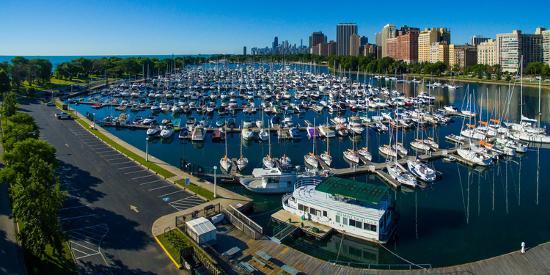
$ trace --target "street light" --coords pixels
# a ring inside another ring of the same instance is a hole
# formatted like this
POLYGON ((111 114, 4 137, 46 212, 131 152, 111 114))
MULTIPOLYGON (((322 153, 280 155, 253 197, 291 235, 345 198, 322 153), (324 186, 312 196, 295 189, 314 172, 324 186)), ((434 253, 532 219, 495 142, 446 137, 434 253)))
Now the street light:
POLYGON ((216 198, 217 194, 216 194, 217 178, 216 176, 217 166, 213 166, 214 172, 214 192, 213 197, 216 198))
POLYGON ((148 162, 148 148, 149 138, 146 134, 146 138, 145 141, 146 139, 145 157, 145 161, 148 162))

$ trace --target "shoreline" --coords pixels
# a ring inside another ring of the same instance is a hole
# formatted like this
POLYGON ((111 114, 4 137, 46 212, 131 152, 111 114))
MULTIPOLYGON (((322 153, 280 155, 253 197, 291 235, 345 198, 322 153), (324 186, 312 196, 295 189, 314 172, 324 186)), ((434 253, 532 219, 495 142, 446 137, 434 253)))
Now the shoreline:
MULTIPOLYGON (((475 79, 454 78, 446 76, 434 76, 419 74, 409 73, 404 75, 406 79, 410 79, 417 78, 420 80, 427 79, 439 80, 460 82, 467 83, 485 84, 500 85, 506 86, 510 84, 515 84, 519 86, 519 80, 514 83, 513 81, 499 80, 475 79)), ((526 87, 535 88, 539 88, 538 82, 529 81, 523 80, 523 86, 526 87)), ((353 75, 369 75, 367 76, 384 75, 382 74, 377 74, 362 72, 352 71, 348 73, 350 73, 353 75)), ((550 82, 543 82, 541 86, 541 90, 545 90, 550 91, 550 82)), ((315 66, 323 67, 327 67, 330 73, 335 71, 330 68, 325 64, 312 64, 315 66)), ((299 62, 291 62, 292 64, 301 65, 312 65, 311 63, 299 62)))

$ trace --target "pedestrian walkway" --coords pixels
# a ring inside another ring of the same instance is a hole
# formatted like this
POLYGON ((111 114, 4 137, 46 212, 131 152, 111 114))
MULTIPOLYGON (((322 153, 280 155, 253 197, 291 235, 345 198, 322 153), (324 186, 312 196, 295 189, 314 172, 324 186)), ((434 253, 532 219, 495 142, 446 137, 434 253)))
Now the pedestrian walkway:
MULTIPOLYGON (((11 218, 12 212, 9 201, 8 184, 6 183, 0 183, 0 274, 26 274, 26 271, 24 263, 22 250, 16 240, 16 232, 13 218, 11 218)), ((0 144, 0 152, 4 151, 0 144)))

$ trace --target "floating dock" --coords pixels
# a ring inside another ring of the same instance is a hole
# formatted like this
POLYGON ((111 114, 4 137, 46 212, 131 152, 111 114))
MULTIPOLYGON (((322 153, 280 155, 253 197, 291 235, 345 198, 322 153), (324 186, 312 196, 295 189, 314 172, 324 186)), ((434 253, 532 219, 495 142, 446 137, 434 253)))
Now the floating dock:
MULTIPOLYGON (((320 224, 310 220, 306 220, 283 209, 271 215, 272 219, 278 222, 293 226, 293 227, 301 229, 305 234, 312 236, 318 239, 323 239, 327 237, 334 229, 328 226, 320 224)), ((285 235, 280 238, 286 237, 285 235)))

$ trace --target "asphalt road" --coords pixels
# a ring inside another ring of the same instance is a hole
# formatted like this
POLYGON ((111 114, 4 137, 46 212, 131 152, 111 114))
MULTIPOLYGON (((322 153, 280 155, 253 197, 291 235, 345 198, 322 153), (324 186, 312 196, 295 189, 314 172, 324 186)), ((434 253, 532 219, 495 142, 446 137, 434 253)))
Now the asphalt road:
POLYGON ((68 237, 72 252, 82 273, 106 272, 111 273, 173 274, 178 272, 151 236, 151 225, 158 217, 202 203, 202 200, 180 189, 136 164, 100 141, 72 120, 58 120, 53 116, 57 109, 41 104, 21 105, 22 110, 30 112, 40 127, 40 136, 55 147, 60 165, 58 172, 62 187, 69 195, 60 214, 62 226, 68 237))

